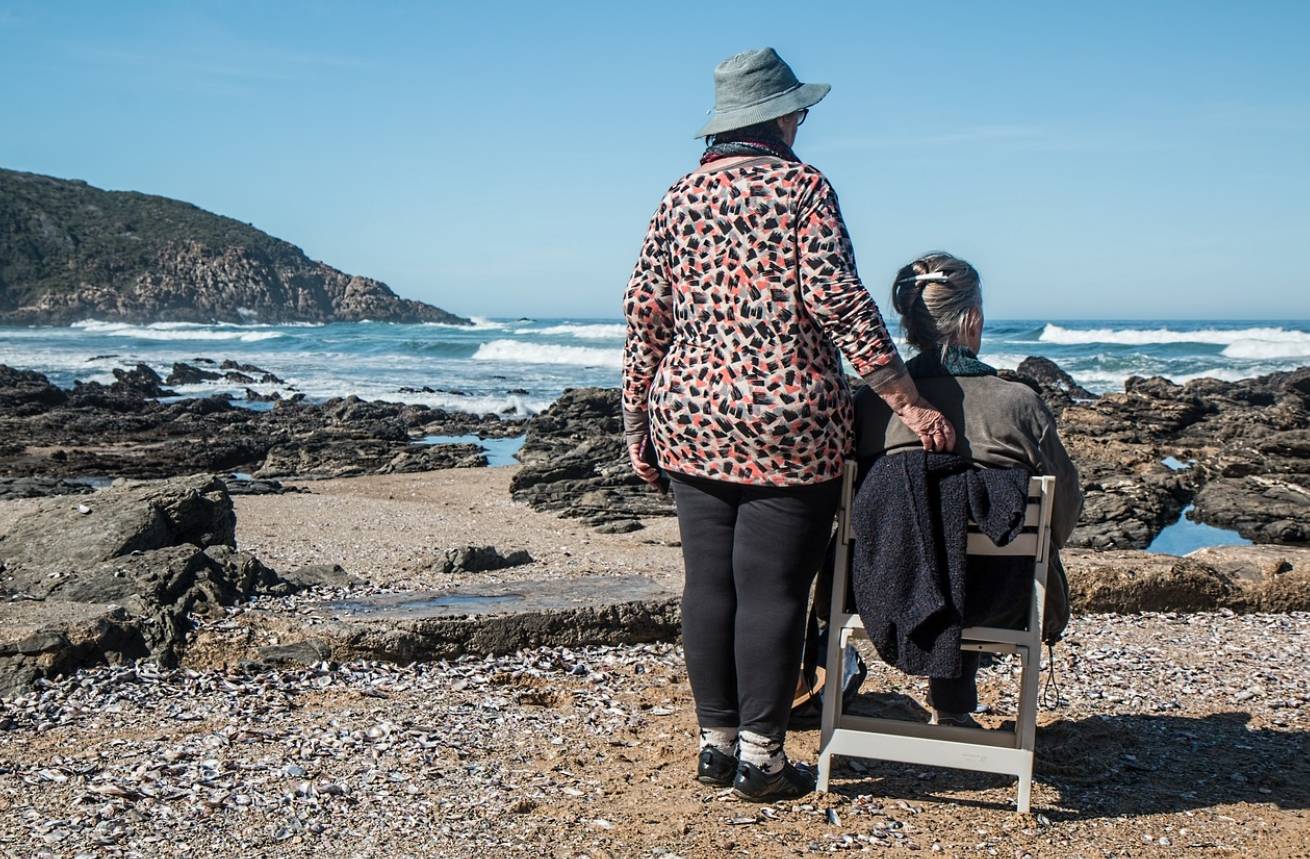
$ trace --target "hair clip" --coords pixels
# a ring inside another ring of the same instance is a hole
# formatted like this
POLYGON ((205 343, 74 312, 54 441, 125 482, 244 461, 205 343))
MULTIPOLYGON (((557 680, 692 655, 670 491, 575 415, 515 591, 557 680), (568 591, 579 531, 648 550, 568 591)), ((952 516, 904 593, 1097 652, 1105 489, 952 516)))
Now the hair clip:
POLYGON ((917 282, 923 281, 926 282, 940 282, 945 283, 950 281, 950 277, 943 273, 933 273, 916 275, 913 279, 917 282))

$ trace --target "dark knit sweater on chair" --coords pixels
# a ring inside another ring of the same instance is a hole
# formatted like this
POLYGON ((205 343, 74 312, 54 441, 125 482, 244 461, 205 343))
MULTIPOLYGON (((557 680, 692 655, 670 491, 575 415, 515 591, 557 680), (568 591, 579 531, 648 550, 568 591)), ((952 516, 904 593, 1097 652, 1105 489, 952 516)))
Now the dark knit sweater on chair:
POLYGON ((978 469, 954 454, 927 454, 921 450, 879 457, 862 480, 852 511, 854 545, 852 581, 856 607, 866 630, 882 660, 909 674, 941 678, 959 677, 965 598, 968 526, 970 520, 997 545, 1006 545, 1023 530, 1029 474, 1023 469, 978 469))

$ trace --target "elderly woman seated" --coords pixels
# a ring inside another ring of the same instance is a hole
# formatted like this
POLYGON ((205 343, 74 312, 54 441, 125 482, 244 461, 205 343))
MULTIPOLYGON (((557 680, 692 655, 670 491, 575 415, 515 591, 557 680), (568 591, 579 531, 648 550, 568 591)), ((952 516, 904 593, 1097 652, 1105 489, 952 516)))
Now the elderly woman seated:
MULTIPOLYGON (((1057 485, 1050 533, 1056 549, 1068 539, 1081 511, 1082 499, 1077 470, 1061 443, 1052 414, 1034 390, 1023 383, 1001 379, 994 369, 979 359, 984 324, 979 274, 969 263, 945 253, 931 253, 900 269, 893 286, 893 303, 900 315, 903 336, 918 353, 906 365, 921 393, 950 419, 957 431, 956 456, 985 469, 1021 469, 1020 485, 1026 485, 1027 475, 1055 475, 1057 485)), ((971 559, 966 567, 963 616, 955 618, 960 626, 1025 627, 1032 589, 1026 586, 1026 597, 999 593, 997 579, 971 559)), ((922 450, 918 435, 902 423, 874 392, 866 389, 856 397, 858 458, 864 468, 882 456, 922 450)), ((960 654, 958 677, 930 676, 929 701, 935 723, 977 727, 971 715, 978 706, 976 680, 978 653, 960 654)), ((1052 555, 1042 633, 1047 642, 1058 640, 1068 619, 1068 588, 1057 554, 1052 555)), ((897 491, 884 477, 876 489, 879 499, 897 491)))

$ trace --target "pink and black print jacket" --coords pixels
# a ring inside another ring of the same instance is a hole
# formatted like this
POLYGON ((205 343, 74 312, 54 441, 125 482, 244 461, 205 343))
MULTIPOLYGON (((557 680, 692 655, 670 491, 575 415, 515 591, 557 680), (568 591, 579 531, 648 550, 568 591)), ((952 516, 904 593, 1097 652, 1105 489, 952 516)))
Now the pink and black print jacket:
POLYGON ((815 167, 772 159, 755 159, 716 170, 712 167, 683 176, 667 191, 652 219, 624 299, 627 333, 623 366, 623 401, 629 437, 648 427, 662 466, 672 473, 754 485, 809 485, 836 479, 853 447, 853 408, 838 349, 876 389, 905 370, 876 305, 858 277, 853 251, 832 186, 815 167))

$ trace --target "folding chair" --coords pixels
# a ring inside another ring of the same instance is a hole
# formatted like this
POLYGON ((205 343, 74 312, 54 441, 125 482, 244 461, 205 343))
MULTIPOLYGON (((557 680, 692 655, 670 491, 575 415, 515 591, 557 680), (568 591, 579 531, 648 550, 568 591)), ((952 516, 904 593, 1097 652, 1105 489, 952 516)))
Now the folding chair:
POLYGON ((1000 548, 971 524, 967 549, 969 556, 1028 556, 1034 558, 1034 585, 1027 630, 969 626, 962 633, 962 650, 1017 655, 1022 665, 1018 716, 1013 730, 988 730, 849 715, 843 711, 842 691, 839 687, 846 644, 851 636, 867 637, 859 616, 849 604, 851 549, 851 509, 857 489, 855 463, 847 463, 843 479, 826 664, 827 684, 824 692, 818 790, 828 791, 833 755, 877 759, 1018 776, 1017 810, 1029 814, 1041 651, 1041 626, 1050 550, 1050 522, 1054 497, 1055 477, 1031 478, 1023 533, 1008 545, 1000 548))

